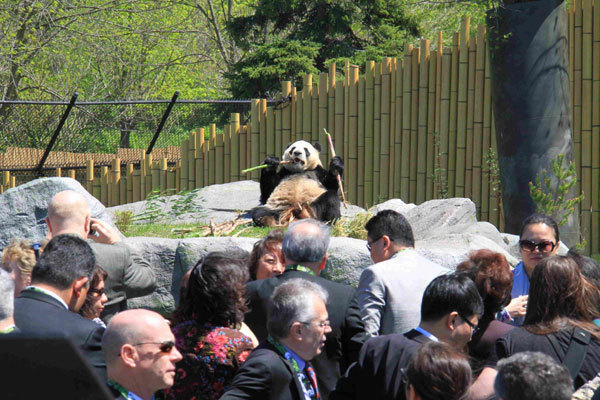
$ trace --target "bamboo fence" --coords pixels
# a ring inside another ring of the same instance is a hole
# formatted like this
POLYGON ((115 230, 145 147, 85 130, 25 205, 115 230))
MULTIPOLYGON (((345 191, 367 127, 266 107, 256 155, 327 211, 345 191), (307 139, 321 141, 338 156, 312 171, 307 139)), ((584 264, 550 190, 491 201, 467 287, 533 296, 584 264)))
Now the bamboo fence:
MULTIPOLYGON (((282 82, 282 103, 267 108, 265 99, 252 101, 250 117, 246 125, 240 124, 240 114, 232 114, 230 122, 218 135, 214 124, 194 132, 181 145, 180 157, 176 164, 164 157, 142 154, 139 166, 114 158, 111 169, 102 165, 98 180, 93 160, 87 160, 87 190, 108 206, 143 200, 152 190, 175 192, 246 179, 259 180, 260 170, 242 175, 241 170, 261 163, 267 154, 280 156, 288 143, 300 139, 323 144, 322 161, 326 167, 330 159, 323 128, 331 132, 337 155, 344 157, 346 197, 351 203, 366 207, 393 197, 416 203, 444 197, 469 197, 476 203, 478 220, 488 221, 502 229, 502 210, 499 195, 499 180, 492 167, 496 143, 492 109, 490 66, 484 26, 471 29, 468 17, 464 17, 460 31, 454 34, 450 46, 443 46, 441 33, 433 43, 423 38, 418 48, 407 43, 403 55, 397 58, 385 58, 380 62, 367 61, 361 75, 358 67, 347 64, 339 69, 333 64, 317 77, 305 75, 301 91, 287 81, 282 82)), ((600 253, 600 7, 593 7, 592 0, 576 0, 569 10, 569 46, 573 131, 579 190, 586 195, 580 209, 582 233, 588 244, 588 252, 600 253)), ((11 175, 3 171, 0 190, 11 186, 11 175)), ((66 174, 58 169, 57 175, 66 174)))

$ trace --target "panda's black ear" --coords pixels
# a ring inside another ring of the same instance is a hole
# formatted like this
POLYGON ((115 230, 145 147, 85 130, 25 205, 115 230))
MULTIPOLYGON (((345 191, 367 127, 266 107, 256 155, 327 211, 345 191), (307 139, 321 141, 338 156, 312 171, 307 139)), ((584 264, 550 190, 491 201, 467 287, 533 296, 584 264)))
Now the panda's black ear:
POLYGON ((313 145, 314 148, 319 152, 323 151, 322 150, 321 144, 319 142, 315 142, 313 145))
POLYGON ((288 142, 288 143, 285 148, 284 150, 287 150, 292 144, 292 142, 288 142))

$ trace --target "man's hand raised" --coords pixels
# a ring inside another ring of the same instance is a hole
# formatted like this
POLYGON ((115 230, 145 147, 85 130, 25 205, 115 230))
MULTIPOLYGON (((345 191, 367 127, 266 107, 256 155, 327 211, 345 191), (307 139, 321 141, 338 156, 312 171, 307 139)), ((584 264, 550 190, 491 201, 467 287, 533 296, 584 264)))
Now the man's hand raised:
POLYGON ((107 224, 101 220, 93 218, 91 218, 91 230, 95 232, 95 234, 89 233, 88 238, 94 241, 99 243, 110 244, 114 244, 121 241, 119 234, 112 228, 107 224))

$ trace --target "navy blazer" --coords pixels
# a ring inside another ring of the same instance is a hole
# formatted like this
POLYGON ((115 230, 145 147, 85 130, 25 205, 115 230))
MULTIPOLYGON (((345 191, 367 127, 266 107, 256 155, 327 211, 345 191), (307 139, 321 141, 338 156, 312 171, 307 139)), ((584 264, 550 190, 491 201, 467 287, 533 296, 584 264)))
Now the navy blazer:
POLYGON ((231 384, 226 388, 224 393, 220 399, 224 400, 237 399, 294 400, 304 400, 304 394, 301 383, 290 362, 269 342, 264 341, 250 354, 235 376, 231 384))
POLYGON ((90 364, 96 371, 104 383, 107 379, 106 366, 101 345, 102 338, 105 328, 98 324, 66 309, 58 300, 44 293, 32 290, 23 290, 14 301, 14 318, 16 326, 24 333, 30 333, 47 337, 66 336, 80 349, 90 364))
POLYGON ((327 336, 323 351, 311 361, 316 373, 321 399, 327 400, 330 392, 334 389, 338 380, 348 366, 357 360, 362 345, 369 337, 364 328, 360 313, 355 289, 343 284, 330 281, 324 278, 312 275, 306 272, 294 270, 288 270, 277 277, 249 282, 246 289, 246 298, 248 299, 250 311, 246 315, 244 321, 256 335, 259 341, 265 340, 268 335, 266 324, 267 320, 267 307, 270 298, 275 288, 287 280, 295 278, 302 278, 318 284, 326 290, 329 296, 326 306, 332 330, 327 336))

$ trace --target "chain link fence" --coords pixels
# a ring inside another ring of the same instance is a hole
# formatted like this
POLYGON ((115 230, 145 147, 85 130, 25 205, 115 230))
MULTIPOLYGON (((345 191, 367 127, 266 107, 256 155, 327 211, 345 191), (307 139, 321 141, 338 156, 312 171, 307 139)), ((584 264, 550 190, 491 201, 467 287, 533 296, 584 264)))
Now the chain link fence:
POLYGON ((176 150, 192 131, 203 128, 208 135, 208 124, 215 123, 218 131, 229 121, 231 113, 240 113, 242 123, 249 118, 251 100, 179 100, 174 102, 171 111, 166 113, 172 100, 76 102, 66 116, 70 102, 15 101, 0 101, 0 171, 11 171, 17 185, 33 179, 38 176, 54 176, 57 167, 75 171, 76 177, 82 183, 85 179, 86 159, 94 159, 95 165, 108 165, 117 154, 122 155, 125 161, 134 163, 139 154, 149 146, 164 118, 164 124, 153 147, 153 154, 159 153, 174 163, 178 157, 176 150), (50 146, 53 136, 57 136, 55 142, 50 146), (136 152, 122 149, 138 149, 136 152), (62 118, 65 124, 60 128, 62 118), (44 164, 40 163, 45 156, 44 164))

